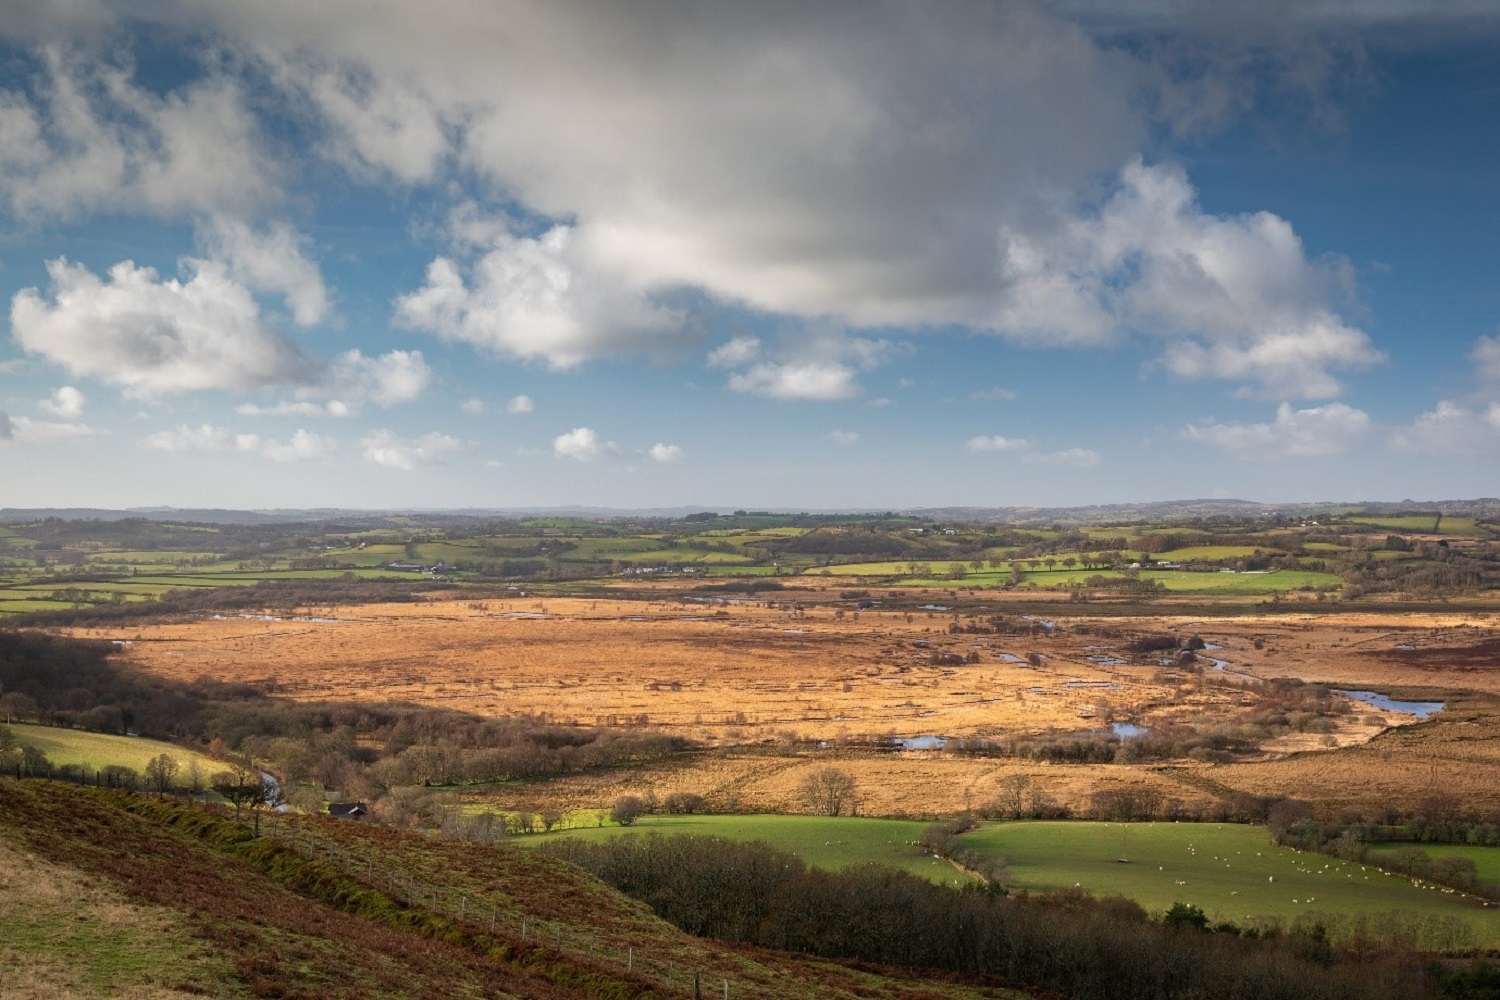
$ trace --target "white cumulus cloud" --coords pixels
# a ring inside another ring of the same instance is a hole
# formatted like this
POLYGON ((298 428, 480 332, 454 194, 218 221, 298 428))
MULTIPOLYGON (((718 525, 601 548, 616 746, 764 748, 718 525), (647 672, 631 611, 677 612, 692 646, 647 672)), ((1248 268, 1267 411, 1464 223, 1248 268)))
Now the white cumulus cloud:
POLYGON ((466 269, 450 257, 438 257, 429 265, 425 286, 397 299, 395 314, 401 324, 509 357, 542 361, 555 370, 569 369, 593 357, 670 345, 681 335, 682 313, 654 302, 648 295, 629 289, 607 274, 598 272, 577 249, 569 226, 557 226, 536 239, 497 233, 494 244, 466 269))
POLYGON ((1433 409, 1418 416, 1410 426, 1397 429, 1390 437, 1390 445, 1398 451, 1421 454, 1484 454, 1500 447, 1500 403, 1473 404, 1443 399, 1433 409))
POLYGON ((1307 457, 1322 457, 1346 452, 1362 442, 1372 430, 1372 420, 1366 412, 1337 402, 1318 407, 1294 410, 1289 403, 1283 402, 1278 408, 1274 421, 1267 423, 1226 423, 1211 421, 1189 425, 1182 430, 1182 437, 1219 448, 1244 458, 1307 457))
POLYGON ((842 446, 851 446, 858 443, 860 439, 859 433, 840 429, 835 429, 823 435, 823 440, 842 446))
POLYGON ((294 344, 262 323, 254 298, 218 265, 204 261, 188 262, 189 276, 184 280, 159 278, 155 270, 126 261, 116 264, 102 280, 86 267, 57 257, 46 265, 52 283, 46 298, 35 288, 23 289, 12 298, 10 316, 13 335, 22 348, 42 356, 77 375, 97 377, 139 397, 206 389, 247 390, 282 383, 305 383, 315 377, 317 365, 294 344))
POLYGON ((579 461, 590 461, 617 451, 617 446, 612 442, 603 441, 595 430, 587 427, 579 427, 553 438, 553 449, 555 457, 572 459, 579 461))
POLYGON ((459 409, 465 414, 473 416, 482 415, 485 411, 485 404, 483 400, 476 398, 471 398, 464 401, 460 404, 459 409))
POLYGON ((507 403, 506 408, 506 412, 514 415, 530 413, 534 411, 534 402, 530 396, 522 394, 512 397, 507 403))

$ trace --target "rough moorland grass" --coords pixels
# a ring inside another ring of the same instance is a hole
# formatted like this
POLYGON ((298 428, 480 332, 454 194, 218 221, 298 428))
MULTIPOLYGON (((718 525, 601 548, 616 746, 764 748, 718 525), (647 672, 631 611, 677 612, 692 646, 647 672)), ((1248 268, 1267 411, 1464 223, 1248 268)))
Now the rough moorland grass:
POLYGON ((26 724, 15 724, 10 728, 20 743, 41 749, 53 765, 82 765, 96 770, 111 765, 120 765, 142 772, 149 761, 164 752, 177 759, 182 769, 177 780, 182 781, 190 762, 196 760, 202 770, 205 779, 226 766, 200 753, 167 743, 136 737, 115 736, 84 731, 26 724))
POLYGON ((839 817, 760 815, 651 815, 628 828, 612 825, 600 828, 574 829, 515 838, 515 843, 528 847, 563 836, 595 841, 632 833, 689 834, 747 841, 764 841, 796 855, 810 866, 837 871, 857 864, 876 863, 898 868, 941 884, 965 883, 972 880, 946 862, 922 855, 916 844, 927 824, 916 821, 839 817))
POLYGON ((1179 900, 1201 906, 1213 920, 1242 921, 1270 916, 1290 920, 1307 913, 1358 915, 1397 910, 1420 915, 1460 917, 1474 929, 1476 942, 1487 947, 1500 946, 1500 910, 1482 908, 1479 902, 1456 893, 1414 886, 1409 879, 1365 865, 1275 846, 1263 827, 1225 824, 1054 822, 991 823, 961 839, 969 850, 1003 856, 1016 886, 1039 889, 1083 888, 1100 895, 1122 895, 1137 901, 1149 911, 1162 912, 1179 900))

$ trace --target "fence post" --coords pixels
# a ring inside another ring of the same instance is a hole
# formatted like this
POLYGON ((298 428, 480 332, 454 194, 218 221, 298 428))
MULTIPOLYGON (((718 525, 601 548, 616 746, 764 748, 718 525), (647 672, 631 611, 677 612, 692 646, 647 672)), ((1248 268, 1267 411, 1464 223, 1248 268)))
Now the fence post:
POLYGON ((528 924, 527 919, 523 917, 521 925, 521 939, 523 943, 526 941, 527 936, 528 924))
POLYGON ((492 907, 492 912, 489 931, 493 934, 495 930, 497 917, 497 907, 492 907))
POLYGON ((627 949, 627 971, 633 971, 633 946, 627 949))
POLYGON ((723 980, 723 1000, 729 1000, 730 992, 729 982, 727 978, 723 980))
POLYGON ((460 919, 466 919, 466 896, 461 896, 460 915, 460 919))
POLYGON ((694 1000, 702 1000, 701 995, 701 970, 694 970, 693 991, 694 1000))

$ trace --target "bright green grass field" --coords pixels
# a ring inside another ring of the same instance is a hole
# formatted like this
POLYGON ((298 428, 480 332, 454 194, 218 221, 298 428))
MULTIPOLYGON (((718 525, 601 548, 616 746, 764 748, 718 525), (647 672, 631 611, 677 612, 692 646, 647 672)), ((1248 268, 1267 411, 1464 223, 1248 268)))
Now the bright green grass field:
POLYGON ((759 840, 795 854, 810 866, 832 871, 867 863, 876 863, 898 868, 935 882, 959 885, 971 879, 944 861, 922 856, 916 844, 928 823, 916 821, 836 817, 761 815, 650 815, 628 829, 612 825, 599 828, 583 828, 514 838, 511 843, 529 846, 560 837, 574 837, 594 841, 628 834, 656 832, 668 836, 682 833, 747 841, 759 840))
POLYGON ((161 753, 167 753, 176 758, 184 771, 192 760, 196 760, 206 777, 225 769, 225 765, 206 756, 171 744, 143 738, 118 736, 52 727, 13 723, 11 728, 19 743, 39 748, 54 765, 82 765, 95 769, 111 765, 121 765, 143 773, 147 763, 161 753))
POLYGON ((1415 847, 1433 859, 1454 856, 1468 858, 1475 863, 1478 877, 1482 883, 1500 883, 1500 847, 1494 847, 1448 844, 1410 843, 1400 843, 1385 846, 1378 850, 1371 850, 1370 858, 1378 863, 1380 856, 1402 848, 1415 847))
POLYGON ((1407 878, 1382 872, 1375 867, 1274 846, 1264 827, 1227 824, 1154 823, 1035 822, 989 824, 961 839, 967 849, 1004 856, 1012 879, 1018 886, 1041 889, 1079 886, 1098 895, 1122 895, 1135 900, 1151 912, 1162 912, 1179 900, 1201 906, 1211 919, 1237 921, 1267 916, 1290 919, 1307 912, 1347 914, 1380 913, 1392 910, 1461 917, 1474 928, 1477 942, 1492 947, 1500 945, 1500 909, 1485 909, 1460 894, 1413 886, 1407 878))

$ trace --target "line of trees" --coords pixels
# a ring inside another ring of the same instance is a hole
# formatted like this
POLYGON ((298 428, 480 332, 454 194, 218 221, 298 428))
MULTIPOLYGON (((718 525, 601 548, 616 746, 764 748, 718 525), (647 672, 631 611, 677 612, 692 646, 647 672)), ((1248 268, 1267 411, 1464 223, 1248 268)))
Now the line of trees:
POLYGON ((1185 921, 1171 927, 1153 920, 1135 903, 1117 898, 1098 900, 1077 893, 1034 897, 1010 895, 984 887, 953 890, 891 868, 868 864, 836 873, 808 869, 797 857, 764 844, 685 836, 632 835, 596 843, 564 838, 540 849, 586 868, 616 888, 650 905, 658 915, 690 933, 826 957, 988 976, 1081 1000, 1224 1000, 1382 1000, 1433 995, 1417 957, 1398 948, 1350 962, 1331 943, 1326 927, 1315 923, 1245 936, 1240 928, 1211 933, 1185 921))

